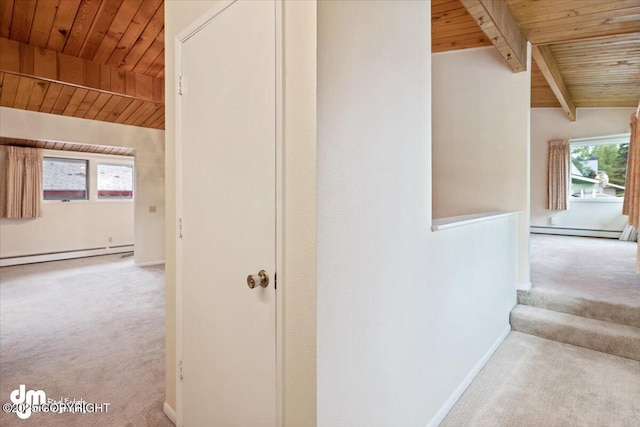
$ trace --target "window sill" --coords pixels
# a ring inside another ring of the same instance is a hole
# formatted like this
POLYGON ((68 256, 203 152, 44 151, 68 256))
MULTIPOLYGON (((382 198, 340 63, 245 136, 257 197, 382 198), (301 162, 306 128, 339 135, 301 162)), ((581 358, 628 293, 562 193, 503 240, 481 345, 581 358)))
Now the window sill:
POLYGON ((490 212, 480 213, 458 216, 435 219, 432 222, 432 231, 436 231, 463 226, 475 223, 481 222, 512 216, 519 215, 520 211, 494 211, 490 212))
POLYGON ((624 198, 620 197, 621 198, 588 198, 584 197, 586 198, 572 198, 570 199, 570 203, 617 203, 621 204, 624 202, 624 198))
POLYGON ((71 200, 67 202, 64 202, 60 200, 42 200, 43 205, 59 205, 82 204, 122 204, 133 203, 135 200, 130 199, 128 200, 71 200))

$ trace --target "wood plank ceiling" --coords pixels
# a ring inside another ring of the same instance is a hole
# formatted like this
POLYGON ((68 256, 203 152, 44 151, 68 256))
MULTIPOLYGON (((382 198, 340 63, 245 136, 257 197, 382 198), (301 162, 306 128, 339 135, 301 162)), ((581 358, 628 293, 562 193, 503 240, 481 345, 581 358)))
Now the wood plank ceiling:
POLYGON ((476 22, 458 0, 432 0, 431 7, 432 43, 432 52, 434 53, 492 45, 491 41, 485 35, 476 22))
MULTIPOLYGON (((637 106, 640 95, 640 0, 506 0, 510 12, 519 25, 524 36, 534 45, 548 47, 575 106, 580 107, 618 107, 637 106)), ((432 52, 438 52, 492 45, 488 39, 475 21, 458 0, 432 0, 432 52)), ((531 97, 532 107, 560 107, 559 102, 538 65, 534 60, 532 66, 531 97)))
POLYGON ((164 0, 0 0, 0 102, 2 106, 160 129, 164 129, 164 0))
POLYGON ((82 152, 126 156, 134 156, 135 150, 127 147, 118 147, 89 144, 74 143, 61 141, 24 139, 0 137, 0 146, 4 145, 30 147, 56 150, 82 152))

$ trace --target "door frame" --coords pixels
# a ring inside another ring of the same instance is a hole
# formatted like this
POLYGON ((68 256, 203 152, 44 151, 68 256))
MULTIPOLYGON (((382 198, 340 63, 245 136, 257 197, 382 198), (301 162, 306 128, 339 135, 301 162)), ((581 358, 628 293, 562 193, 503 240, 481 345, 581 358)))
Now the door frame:
MULTIPOLYGON (((275 9, 275 89, 275 111, 276 115, 275 138, 276 147, 275 156, 276 180, 275 184, 276 204, 276 260, 277 288, 275 301, 276 325, 276 426, 282 426, 284 417, 283 392, 284 353, 283 348, 284 290, 285 286, 284 267, 284 224, 283 173, 284 169, 283 148, 283 119, 284 115, 283 96, 283 13, 282 0, 273 0, 275 9)), ((176 227, 176 367, 176 427, 183 427, 183 389, 180 375, 183 350, 183 298, 182 227, 181 221, 183 210, 181 195, 182 180, 182 99, 179 93, 182 65, 182 52, 183 44, 238 0, 221 0, 175 37, 175 177, 176 227)))

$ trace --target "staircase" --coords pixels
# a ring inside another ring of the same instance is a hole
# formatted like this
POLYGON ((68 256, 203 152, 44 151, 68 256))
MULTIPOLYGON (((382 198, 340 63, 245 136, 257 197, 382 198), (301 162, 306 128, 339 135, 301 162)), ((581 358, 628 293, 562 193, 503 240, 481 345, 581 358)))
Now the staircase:
POLYGON ((512 310, 510 321, 513 330, 569 344, 640 361, 640 309, 636 306, 615 304, 536 289, 532 287, 531 291, 518 291, 518 305, 512 310))

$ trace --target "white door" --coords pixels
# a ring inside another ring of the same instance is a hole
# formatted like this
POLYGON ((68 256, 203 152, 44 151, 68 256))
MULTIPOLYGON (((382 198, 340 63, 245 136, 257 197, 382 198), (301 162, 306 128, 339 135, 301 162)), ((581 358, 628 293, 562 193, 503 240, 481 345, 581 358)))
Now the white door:
POLYGON ((182 415, 183 425, 190 427, 208 426, 276 426, 276 300, 274 277, 276 262, 276 112, 275 1, 240 1, 230 5, 182 44, 181 53, 182 83, 178 177, 179 214, 183 222, 183 235, 178 256, 182 295, 182 415), (255 275, 264 269, 270 278, 269 286, 249 288, 247 275, 255 275))

